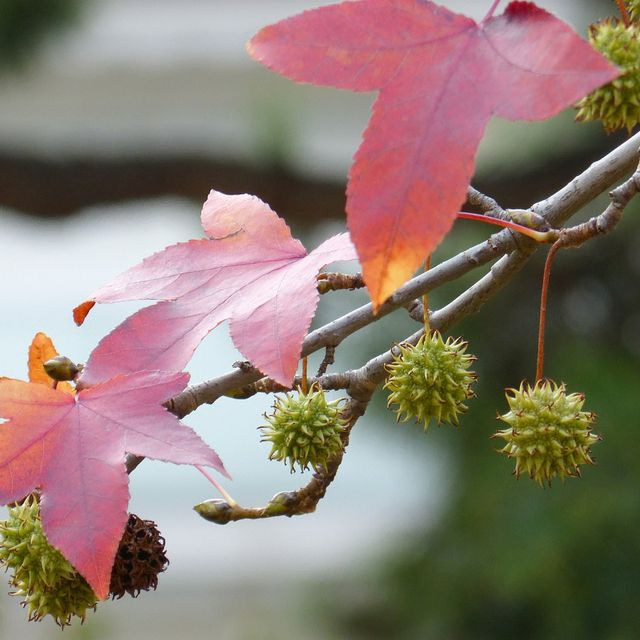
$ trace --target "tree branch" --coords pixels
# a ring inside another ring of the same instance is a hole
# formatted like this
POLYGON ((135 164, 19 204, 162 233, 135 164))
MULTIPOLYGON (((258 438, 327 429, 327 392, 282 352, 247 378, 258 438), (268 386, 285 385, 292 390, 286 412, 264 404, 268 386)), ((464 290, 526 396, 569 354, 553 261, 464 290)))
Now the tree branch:
POLYGON ((328 461, 326 467, 317 469, 309 482, 298 490, 278 493, 263 507, 246 507, 220 499, 208 500, 198 504, 194 508, 201 517, 217 524, 227 524, 228 522, 247 519, 260 519, 278 516, 285 516, 290 517, 314 512, 319 502, 325 495, 328 488, 335 478, 344 456, 344 451, 348 445, 351 430, 357 421, 364 413, 371 397, 375 389, 375 385, 367 385, 366 391, 362 391, 357 398, 351 398, 343 412, 343 416, 348 419, 348 425, 341 437, 344 445, 343 451, 331 457, 328 461))
MULTIPOLYGON (((322 348, 328 352, 315 379, 308 381, 327 389, 345 389, 350 397, 348 408, 349 426, 344 439, 346 448, 350 431, 363 413, 373 393, 386 376, 385 366, 393 361, 395 347, 371 359, 360 368, 340 373, 325 373, 326 366, 332 358, 336 347, 348 336, 371 323, 402 307, 412 307, 413 316, 422 318, 420 297, 445 283, 456 279, 478 267, 499 258, 490 271, 443 308, 429 313, 430 325, 433 330, 444 331, 476 311, 515 277, 536 250, 536 242, 506 229, 412 279, 391 296, 374 316, 372 304, 367 304, 311 332, 304 341, 301 356, 306 356, 322 348)), ((532 211, 537 219, 543 218, 549 225, 558 226, 637 166, 640 134, 636 135, 593 164, 556 193, 526 210, 519 210, 517 214, 526 218, 532 211)), ((221 500, 211 500, 196 506, 198 513, 209 520, 223 524, 232 520, 296 515, 313 511, 333 480, 342 460, 342 452, 330 460, 326 468, 317 470, 310 482, 299 490, 277 494, 265 507, 247 508, 221 500)), ((184 417, 204 403, 212 403, 224 394, 239 398, 248 397, 259 391, 270 392, 279 390, 280 386, 262 375, 256 368, 246 365, 209 381, 190 387, 167 402, 167 408, 179 417, 184 417)), ((637 170, 634 175, 610 194, 612 201, 603 213, 581 225, 559 231, 558 236, 564 246, 578 246, 588 239, 610 232, 620 219, 624 207, 640 189, 640 175, 637 170)), ((468 199, 489 215, 508 216, 495 201, 470 187, 468 199)), ((139 464, 142 458, 128 455, 127 468, 129 472, 139 464)), ((349 287, 352 282, 333 276, 324 279, 323 288, 329 279, 349 287)), ((424 332, 422 328, 404 341, 416 343, 424 332)))
MULTIPOLYGON (((302 356, 306 356, 322 348, 336 347, 348 336, 401 307, 409 305, 417 298, 448 282, 455 280, 474 269, 503 255, 487 274, 450 303, 430 316, 433 329, 445 330, 476 311, 511 280, 526 263, 535 250, 536 242, 504 229, 487 240, 464 251, 412 279, 391 296, 374 316, 372 304, 367 304, 309 333, 303 343, 302 356)), ((632 170, 637 165, 640 134, 636 134, 590 167, 553 195, 529 208, 554 226, 558 226, 632 170)), ((212 380, 190 387, 169 402, 169 409, 182 418, 202 404, 215 402, 218 398, 239 387, 253 383, 263 377, 257 369, 229 372, 212 380)))

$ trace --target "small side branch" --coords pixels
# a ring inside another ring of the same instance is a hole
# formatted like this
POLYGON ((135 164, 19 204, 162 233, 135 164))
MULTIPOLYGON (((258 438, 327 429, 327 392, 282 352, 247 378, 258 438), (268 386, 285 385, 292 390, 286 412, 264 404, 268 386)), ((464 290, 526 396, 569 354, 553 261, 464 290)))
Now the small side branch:
POLYGON ((321 376, 325 374, 329 366, 333 365, 335 361, 335 356, 336 346, 332 345, 327 345, 325 349, 325 355, 319 367, 316 375, 317 377, 321 376))
POLYGON ((507 219, 507 212, 498 204, 496 200, 482 193, 470 185, 467 190, 467 202, 474 207, 478 209, 485 215, 501 219, 507 219))
POLYGON ((330 291, 343 290, 353 290, 363 288, 365 284, 361 273, 352 275, 335 272, 324 272, 317 275, 317 289, 320 294, 324 294, 330 291))
MULTIPOLYGON (((303 341, 302 356, 308 355, 329 345, 336 347, 348 336, 399 308, 410 305, 424 294, 446 283, 457 279, 476 268, 503 256, 492 268, 491 272, 445 307, 434 313, 430 320, 433 327, 444 330, 480 308, 484 302, 505 286, 525 264, 535 249, 535 242, 525 238, 516 245, 512 232, 504 230, 492 236, 486 241, 470 248, 414 278, 401 288, 374 315, 371 303, 367 304, 311 332, 303 341)), ((639 132, 588 168, 555 194, 529 208, 541 216, 552 226, 560 225, 580 209, 631 171, 638 164, 639 132)), ((202 404, 215 402, 218 398, 264 377, 258 370, 244 371, 235 370, 209 381, 190 387, 167 403, 169 410, 183 418, 202 404)), ((602 220, 596 224, 596 228, 605 228, 607 223, 602 220)))
POLYGON ((325 468, 317 469, 308 483, 297 490, 278 493, 263 507, 244 507, 233 502, 217 499, 204 501, 194 507, 197 513, 207 520, 218 524, 226 524, 233 521, 249 519, 261 519, 279 516, 285 516, 290 517, 314 512, 319 502, 325 495, 328 488, 333 481, 343 459, 344 451, 348 445, 350 433, 356 422, 364 413, 375 387, 371 387, 366 394, 361 394, 356 398, 351 398, 344 410, 343 415, 349 420, 347 428, 342 435, 344 448, 342 452, 333 456, 329 459, 325 468))
POLYGON ((598 236, 610 233, 619 222, 626 207, 633 197, 640 192, 640 166, 633 175, 609 194, 611 201, 603 213, 590 219, 586 222, 560 231, 559 241, 563 247, 579 247, 587 241, 598 236))

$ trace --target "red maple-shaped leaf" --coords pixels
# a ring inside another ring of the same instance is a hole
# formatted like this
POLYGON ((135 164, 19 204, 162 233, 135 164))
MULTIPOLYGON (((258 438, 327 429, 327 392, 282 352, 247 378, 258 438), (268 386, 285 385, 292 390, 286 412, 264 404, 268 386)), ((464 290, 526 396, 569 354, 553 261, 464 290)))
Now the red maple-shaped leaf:
POLYGON ((93 294, 88 301, 75 308, 74 314, 77 324, 81 323, 95 302, 111 302, 136 299, 164 300, 132 315, 103 340, 93 352, 82 374, 82 384, 94 384, 110 377, 116 373, 148 369, 180 370, 184 367, 203 338, 222 321, 229 320, 232 339, 243 355, 262 371, 284 385, 289 385, 294 377, 303 340, 315 311, 319 296, 316 287, 316 272, 330 262, 353 259, 357 256, 347 233, 334 236, 308 254, 302 244, 291 236, 288 226, 260 199, 247 195, 227 195, 212 190, 202 210, 202 224, 208 238, 172 245, 148 258, 93 294))
POLYGON ((425 0, 358 0, 320 7, 264 28, 249 42, 248 51, 256 60, 294 80, 358 91, 379 91, 364 138, 350 171, 347 195, 348 224, 374 305, 379 305, 414 272, 448 232, 463 201, 473 170, 476 151, 488 120, 494 115, 513 120, 547 119, 618 74, 617 70, 560 20, 529 2, 512 2, 501 16, 487 15, 481 24, 425 0))
POLYGON ((107 598, 113 560, 126 523, 129 495, 125 459, 125 452, 176 463, 209 466, 227 475, 220 459, 191 429, 183 425, 161 405, 166 400, 183 390, 188 380, 188 374, 153 371, 144 371, 117 377, 74 395, 39 383, 0 378, 0 417, 8 420, 0 426, 0 503, 5 504, 21 499, 36 488, 40 488, 42 522, 47 537, 86 579, 99 598, 107 598))

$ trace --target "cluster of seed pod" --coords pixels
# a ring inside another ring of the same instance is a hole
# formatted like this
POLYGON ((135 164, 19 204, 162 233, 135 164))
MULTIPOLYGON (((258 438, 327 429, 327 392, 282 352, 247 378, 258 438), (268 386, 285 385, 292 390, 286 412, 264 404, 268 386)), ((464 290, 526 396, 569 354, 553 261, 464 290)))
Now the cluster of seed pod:
MULTIPOLYGON (((49 615, 61 627, 69 625, 75 617, 83 621, 88 610, 95 610, 98 600, 87 582, 60 552, 48 542, 41 523, 38 495, 32 494, 19 504, 9 507, 8 518, 0 523, 0 562, 11 575, 10 584, 13 589, 12 594, 22 599, 22 603, 28 610, 29 620, 38 621, 49 615)), ((115 558, 111 577, 110 596, 119 598, 128 593, 135 597, 143 590, 156 589, 159 574, 168 564, 164 548, 164 540, 153 522, 131 514, 129 518, 115 558)))
MULTIPOLYGON (((579 393, 567 394, 564 386, 547 380, 538 382, 533 386, 523 383, 518 390, 508 389, 506 395, 510 411, 498 418, 510 426, 492 436, 503 439, 508 443, 499 451, 516 460, 515 477, 524 472, 540 485, 548 484, 556 476, 562 478, 580 476, 580 465, 593 463, 589 448, 601 438, 590 431, 595 419, 595 414, 582 411, 585 396, 579 393)), ((389 375, 385 387, 390 390, 388 406, 397 405, 398 420, 405 421, 413 417, 427 429, 431 420, 458 425, 458 414, 467 409, 464 401, 473 395, 470 386, 477 376, 468 369, 475 358, 466 353, 466 343, 460 339, 444 341, 438 332, 424 335, 416 345, 400 345, 399 352, 387 369, 389 375)))
MULTIPOLYGON (((493 435, 507 442, 500 452, 515 460, 515 477, 525 473, 540 485, 549 484, 554 477, 564 478, 580 476, 580 465, 594 463, 589 448, 601 438, 591 431, 596 415, 582 410, 585 395, 579 393, 567 394, 565 386, 544 379, 531 386, 523 382, 518 389, 507 389, 506 396, 510 411, 498 417, 509 426, 493 435)), ((470 368, 476 357, 467 353, 467 343, 461 339, 444 338, 437 332, 422 335, 416 344, 405 343, 398 345, 396 355, 386 369, 388 375, 385 386, 389 391, 387 406, 395 408, 398 421, 404 422, 413 418, 427 430, 430 423, 458 425, 460 414, 467 410, 466 401, 474 395, 471 386, 476 381, 476 374, 470 368)), ((288 463, 293 471, 296 464, 302 471, 310 466, 317 469, 325 467, 328 459, 344 448, 342 435, 347 426, 339 407, 340 401, 327 402, 322 389, 312 389, 306 393, 276 397, 273 412, 267 416, 268 425, 262 427, 264 440, 272 443, 270 458, 288 463)))

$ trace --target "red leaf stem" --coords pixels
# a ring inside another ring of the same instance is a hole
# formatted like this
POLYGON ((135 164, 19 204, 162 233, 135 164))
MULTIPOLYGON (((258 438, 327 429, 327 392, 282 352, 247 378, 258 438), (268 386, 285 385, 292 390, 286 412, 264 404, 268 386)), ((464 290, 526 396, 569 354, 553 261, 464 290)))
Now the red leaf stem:
POLYGON ((485 23, 492 18, 495 11, 500 1, 501 0, 493 0, 493 1, 487 13, 483 19, 482 18, 481 24, 485 23))
POLYGON ((548 231, 544 232, 537 231, 528 227, 523 226, 511 221, 506 220, 485 215, 466 212, 459 212, 457 215, 458 218, 479 221, 514 230, 519 232, 541 243, 545 243, 549 241, 550 235, 548 231))
POLYGON ((563 244, 558 239, 551 247, 546 258, 543 275, 540 306, 537 354, 536 373, 535 382, 541 380, 543 376, 544 354, 545 331, 546 321, 546 312, 550 275, 553 259, 563 244))

